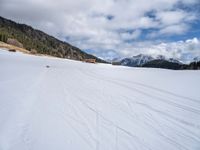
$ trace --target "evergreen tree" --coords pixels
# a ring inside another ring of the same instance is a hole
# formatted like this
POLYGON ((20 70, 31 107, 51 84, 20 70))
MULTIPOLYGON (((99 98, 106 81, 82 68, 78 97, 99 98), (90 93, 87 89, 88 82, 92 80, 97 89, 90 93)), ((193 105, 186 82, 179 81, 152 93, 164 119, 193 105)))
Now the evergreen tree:
POLYGON ((8 37, 6 36, 8 35, 0 33, 0 41, 5 42, 7 42, 8 37))

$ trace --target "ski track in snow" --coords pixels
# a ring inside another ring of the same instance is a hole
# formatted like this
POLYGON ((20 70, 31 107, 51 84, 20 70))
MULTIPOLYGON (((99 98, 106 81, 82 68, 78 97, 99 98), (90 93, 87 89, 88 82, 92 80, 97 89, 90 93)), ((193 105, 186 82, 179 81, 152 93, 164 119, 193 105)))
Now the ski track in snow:
POLYGON ((119 67, 101 64, 89 64, 75 61, 27 55, 19 53, 11 53, 4 50, 0 50, 0 150, 62 150, 70 149, 77 150, 161 150, 200 150, 200 95, 198 90, 200 89, 200 71, 172 71, 160 69, 131 68, 125 67, 119 67), (45 68, 47 64, 51 68, 45 68))

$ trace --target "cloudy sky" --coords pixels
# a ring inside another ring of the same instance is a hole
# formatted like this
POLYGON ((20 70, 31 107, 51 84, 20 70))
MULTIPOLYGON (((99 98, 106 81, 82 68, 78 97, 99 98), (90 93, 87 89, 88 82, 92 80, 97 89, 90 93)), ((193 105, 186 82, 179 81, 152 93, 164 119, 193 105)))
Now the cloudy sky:
POLYGON ((200 56, 200 0, 72 0, 0 0, 0 15, 18 22, 30 25, 47 33, 72 44, 87 52, 94 54, 102 58, 107 59, 117 57, 130 57, 141 53, 155 55, 164 55, 168 57, 173 57, 185 61, 192 59, 193 57, 200 56))

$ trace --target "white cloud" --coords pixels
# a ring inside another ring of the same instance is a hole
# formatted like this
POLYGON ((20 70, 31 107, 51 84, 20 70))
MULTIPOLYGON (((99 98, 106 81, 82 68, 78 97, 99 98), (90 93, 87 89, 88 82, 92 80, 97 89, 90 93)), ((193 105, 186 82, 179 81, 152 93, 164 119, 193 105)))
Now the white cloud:
POLYGON ((131 33, 129 32, 121 33, 120 35, 123 40, 132 40, 136 39, 140 36, 141 32, 140 30, 137 30, 131 33))
POLYGON ((196 16, 194 14, 186 12, 182 10, 178 10, 174 11, 174 10, 172 11, 167 11, 159 12, 157 15, 157 19, 160 20, 161 24, 165 26, 170 25, 174 25, 179 24, 184 22, 188 22, 192 21, 196 19, 196 16))
POLYGON ((187 33, 188 27, 189 29, 188 25, 184 24, 179 24, 177 25, 171 25, 161 29, 158 34, 158 35, 162 34, 166 34, 166 35, 170 34, 175 35, 185 34, 186 31, 187 33))

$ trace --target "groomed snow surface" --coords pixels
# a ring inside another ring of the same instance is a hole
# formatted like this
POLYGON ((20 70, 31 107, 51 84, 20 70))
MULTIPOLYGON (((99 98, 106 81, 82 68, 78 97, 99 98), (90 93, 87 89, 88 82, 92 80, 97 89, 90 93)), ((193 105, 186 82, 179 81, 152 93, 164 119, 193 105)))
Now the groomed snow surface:
POLYGON ((102 64, 90 64, 81 62, 48 57, 42 57, 10 52, 4 50, 0 50, 0 150, 180 150, 200 150, 200 71, 176 71, 159 69, 132 68, 120 66, 114 66, 102 64), (46 68, 47 64, 51 68, 46 68))

